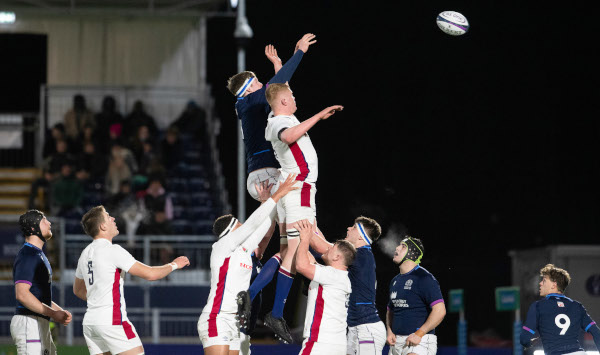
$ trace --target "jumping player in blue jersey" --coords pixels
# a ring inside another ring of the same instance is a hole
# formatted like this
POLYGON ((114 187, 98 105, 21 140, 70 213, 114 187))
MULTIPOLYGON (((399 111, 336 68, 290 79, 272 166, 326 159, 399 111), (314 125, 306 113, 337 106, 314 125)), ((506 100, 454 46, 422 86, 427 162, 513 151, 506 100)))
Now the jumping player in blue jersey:
POLYGON ((16 306, 16 311, 11 321, 10 330, 19 355, 30 354, 56 354, 56 348, 52 340, 49 322, 50 318, 61 324, 66 325, 70 323, 72 319, 71 313, 63 309, 52 301, 52 269, 48 260, 42 249, 46 241, 52 238, 51 225, 43 213, 37 210, 30 210, 20 216, 19 223, 25 239, 25 243, 16 256, 13 269, 13 277, 15 286, 16 306))
MULTIPOLYGON (((386 332, 385 327, 377 312, 375 301, 377 284, 375 259, 371 250, 371 245, 381 236, 381 227, 375 220, 364 216, 355 218, 353 226, 347 228, 346 240, 353 244, 357 251, 354 263, 348 268, 352 291, 349 302, 347 322, 348 326, 347 339, 347 349, 346 354, 351 355, 380 355, 386 342, 386 332)), ((332 243, 327 242, 324 235, 319 231, 318 237, 312 237, 310 245, 317 253, 322 254, 333 247, 332 243)))
POLYGON ((424 253, 424 248, 420 239, 407 236, 396 249, 393 259, 394 263, 399 264, 400 274, 393 278, 389 288, 390 296, 386 317, 387 333, 387 340, 390 345, 389 355, 435 355, 437 351, 437 338, 435 334, 435 329, 445 317, 446 311, 439 283, 431 273, 419 265, 424 253))
POLYGON ((552 264, 548 264, 539 271, 542 278, 539 284, 539 292, 542 299, 533 303, 530 307, 520 337, 520 341, 523 346, 529 347, 535 339, 540 338, 546 355, 573 354, 586 355, 578 340, 581 329, 592 334, 596 347, 600 351, 600 330, 596 324, 591 318, 582 304, 565 296, 564 292, 571 280, 569 273, 563 269, 556 267, 552 264))
MULTIPOLYGON (((241 122, 246 155, 248 177, 247 182, 247 190, 253 198, 260 201, 259 191, 254 186, 268 184, 277 184, 280 176, 279 165, 275 157, 271 143, 265 140, 265 130, 267 123, 267 118, 271 110, 265 95, 268 85, 276 83, 285 83, 290 81, 303 56, 308 50, 310 45, 316 43, 315 35, 310 33, 304 35, 296 44, 294 54, 283 66, 275 48, 271 44, 265 48, 265 54, 274 66, 275 75, 264 86, 258 79, 255 73, 248 71, 241 72, 229 78, 227 86, 231 93, 236 96, 237 100, 235 107, 238 118, 241 122)), ((293 275, 292 270, 280 270, 282 259, 289 263, 293 257, 293 253, 286 258, 287 240, 287 232, 285 226, 285 214, 282 208, 278 205, 278 221, 280 225, 280 252, 266 262, 260 274, 252 284, 248 292, 251 300, 270 282, 278 270, 276 292, 273 310, 269 315, 269 319, 275 322, 267 322, 268 326, 274 324, 276 334, 287 342, 291 341, 291 336, 283 318, 283 311, 285 302, 293 281, 293 275)), ((267 233, 268 238, 273 233, 275 225, 267 233)))

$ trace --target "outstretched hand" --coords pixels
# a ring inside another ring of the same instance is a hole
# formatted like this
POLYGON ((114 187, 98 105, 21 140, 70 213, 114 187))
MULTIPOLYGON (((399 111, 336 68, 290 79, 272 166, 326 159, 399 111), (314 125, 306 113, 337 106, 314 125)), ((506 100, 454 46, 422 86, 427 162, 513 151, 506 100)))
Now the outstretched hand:
POLYGON ((272 195, 273 200, 276 202, 281 198, 291 191, 299 189, 301 187, 294 187, 294 185, 297 181, 295 180, 297 175, 298 174, 290 174, 284 182, 280 183, 278 190, 272 195))
POLYGON ((189 259, 185 256, 180 256, 173 260, 173 261, 177 266, 178 269, 182 269, 183 267, 191 265, 190 264, 189 259))
POLYGON ((299 233, 300 240, 310 240, 310 239, 314 233, 314 225, 309 222, 308 220, 304 219, 305 220, 300 220, 293 224, 293 226, 299 233))
POLYGON ((305 54, 308 50, 309 46, 317 42, 315 39, 316 37, 317 36, 311 33, 307 33, 309 34, 306 34, 297 42, 294 53, 296 53, 299 49, 303 51, 305 54))
POLYGON ((321 119, 324 120, 328 118, 333 115, 336 111, 342 111, 344 107, 340 105, 335 105, 327 108, 322 111, 321 112, 321 119))
POLYGON ((269 180, 266 180, 255 184, 255 187, 258 195, 259 201, 262 203, 268 200, 271 195, 271 190, 274 184, 273 183, 269 184, 269 180))
POLYGON ((278 55, 277 51, 273 45, 270 44, 265 47, 265 54, 268 59, 276 66, 282 67, 282 61, 278 56, 278 55))

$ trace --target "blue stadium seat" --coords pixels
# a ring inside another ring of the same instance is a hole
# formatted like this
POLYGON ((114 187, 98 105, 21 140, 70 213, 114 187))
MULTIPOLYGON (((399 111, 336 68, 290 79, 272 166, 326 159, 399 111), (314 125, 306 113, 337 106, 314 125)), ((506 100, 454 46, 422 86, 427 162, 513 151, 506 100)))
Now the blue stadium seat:
POLYGON ((187 235, 192 234, 192 226, 190 222, 186 220, 175 219, 171 221, 171 226, 173 230, 174 234, 178 234, 187 235))

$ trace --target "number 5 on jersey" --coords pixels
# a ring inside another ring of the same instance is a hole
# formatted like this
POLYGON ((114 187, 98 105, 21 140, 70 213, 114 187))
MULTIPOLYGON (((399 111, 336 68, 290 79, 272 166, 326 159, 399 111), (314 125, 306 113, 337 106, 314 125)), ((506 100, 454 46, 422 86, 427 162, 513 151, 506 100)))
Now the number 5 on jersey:
POLYGON ((90 285, 93 285, 94 281, 92 266, 93 267, 92 261, 88 261, 88 274, 90 274, 91 275, 89 279, 88 280, 90 285))

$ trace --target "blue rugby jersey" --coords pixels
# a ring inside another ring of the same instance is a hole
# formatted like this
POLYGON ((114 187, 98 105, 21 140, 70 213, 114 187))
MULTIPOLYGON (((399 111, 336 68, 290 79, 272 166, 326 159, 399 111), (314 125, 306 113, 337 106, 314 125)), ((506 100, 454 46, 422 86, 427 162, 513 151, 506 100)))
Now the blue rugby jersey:
POLYGON ((375 323, 381 320, 378 315, 375 303, 376 295, 376 266, 374 256, 369 246, 358 247, 354 262, 349 269, 349 278, 351 283, 352 291, 350 295, 347 322, 349 327, 357 326, 363 324, 375 323))
POLYGON ((543 345, 545 355, 553 355, 564 354, 583 350, 578 340, 581 329, 591 332, 598 347, 600 339, 600 332, 596 324, 591 318, 582 304, 569 298, 562 294, 549 294, 544 298, 533 303, 529 308, 526 321, 521 332, 520 341, 523 346, 530 346, 532 338, 540 337, 543 345))
POLYGON ((248 173, 262 168, 269 167, 279 168, 280 166, 275 157, 271 143, 265 140, 265 131, 267 123, 267 117, 271 110, 265 95, 268 84, 274 83, 284 83, 290 80, 301 60, 304 53, 302 50, 298 50, 282 67, 274 77, 270 79, 267 85, 265 85, 259 90, 237 100, 235 107, 238 118, 241 122, 246 154, 247 168, 248 173))
MULTIPOLYGON (((52 291, 51 287, 52 279, 52 269, 48 260, 43 251, 37 247, 29 243, 25 243, 16 256, 13 267, 13 280, 15 284, 20 283, 25 283, 30 285, 30 292, 41 302, 48 306, 52 306, 52 291)), ((46 319, 50 318, 34 312, 28 309, 18 301, 16 301, 16 310, 15 314, 20 315, 29 315, 38 316, 46 319)))
MULTIPOLYGON (((389 290, 390 298, 388 307, 393 313, 392 330, 394 334, 406 336, 413 333, 421 327, 426 321, 433 306, 438 303, 444 302, 439 284, 433 275, 424 268, 417 265, 414 269, 405 274, 400 274, 392 279, 389 290)), ((433 329, 427 334, 435 334, 435 329, 433 329)))

